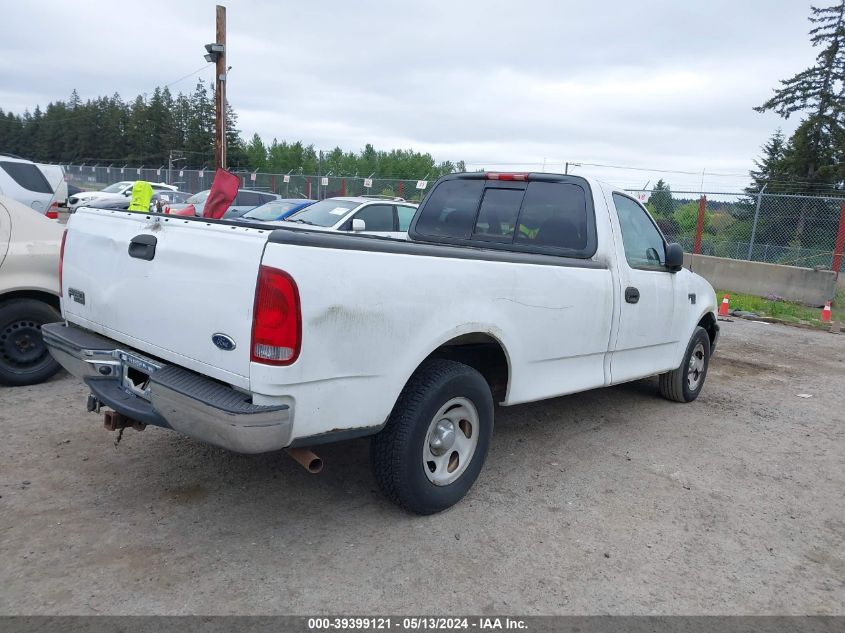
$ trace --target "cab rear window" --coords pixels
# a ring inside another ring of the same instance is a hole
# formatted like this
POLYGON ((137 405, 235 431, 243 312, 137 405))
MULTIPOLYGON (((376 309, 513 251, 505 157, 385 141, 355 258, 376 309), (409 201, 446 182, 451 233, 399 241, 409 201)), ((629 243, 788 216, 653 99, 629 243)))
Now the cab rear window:
POLYGON ((590 257, 595 251, 596 240, 594 216, 585 188, 574 182, 538 181, 504 183, 473 178, 459 178, 442 181, 425 202, 416 224, 412 229, 412 237, 419 239, 436 239, 450 243, 482 243, 486 247, 542 253, 553 253, 577 257, 590 257))

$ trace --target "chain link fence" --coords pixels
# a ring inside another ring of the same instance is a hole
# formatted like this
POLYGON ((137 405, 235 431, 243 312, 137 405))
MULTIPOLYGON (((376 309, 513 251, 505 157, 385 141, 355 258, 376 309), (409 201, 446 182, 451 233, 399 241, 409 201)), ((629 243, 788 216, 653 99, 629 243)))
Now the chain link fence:
POLYGON ((826 197, 764 193, 754 194, 715 192, 628 191, 646 205, 668 240, 680 243, 686 252, 694 252, 698 240, 698 252, 705 255, 805 267, 838 268, 842 255, 842 243, 837 244, 845 235, 845 197, 826 197), (699 232, 699 214, 703 210, 701 225, 699 232))
MULTIPOLYGON (((686 252, 696 251, 706 255, 806 267, 838 268, 841 261, 842 241, 845 237, 845 197, 826 197, 764 193, 754 194, 730 192, 638 191, 628 192, 645 204, 667 238, 681 244, 686 252)), ((414 179, 368 178, 357 176, 282 174, 235 172, 244 188, 276 193, 286 198, 319 199, 338 196, 381 195, 401 197, 411 201, 420 201, 432 183, 414 179)), ((119 181, 144 180, 171 184, 186 192, 194 193, 210 188, 214 173, 212 169, 201 170, 160 167, 66 165, 66 181, 83 189, 100 189, 119 181)))
MULTIPOLYGON (((276 193, 285 198, 320 199, 339 196, 382 195, 400 197, 410 201, 420 201, 431 183, 415 179, 369 178, 356 176, 284 174, 256 173, 234 171, 240 179, 242 188, 276 193)), ((84 189, 100 189, 121 181, 143 180, 171 184, 186 192, 195 193, 210 188, 214 173, 213 169, 198 170, 161 167, 65 165, 65 177, 69 183, 84 189)))

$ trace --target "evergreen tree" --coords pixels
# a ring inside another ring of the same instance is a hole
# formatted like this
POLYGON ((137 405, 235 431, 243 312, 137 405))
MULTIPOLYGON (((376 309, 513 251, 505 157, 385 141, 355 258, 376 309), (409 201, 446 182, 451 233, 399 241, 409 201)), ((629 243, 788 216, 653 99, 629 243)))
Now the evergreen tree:
POLYGON ((760 192, 764 186, 768 186, 770 192, 782 183, 778 179, 784 177, 786 141, 782 131, 779 127, 769 140, 762 148, 763 154, 761 158, 753 160, 756 168, 749 173, 754 183, 745 190, 749 193, 760 192))
MULTIPOLYGON (((826 7, 811 7, 811 45, 821 48, 814 65, 781 82, 773 97, 755 109, 760 112, 773 111, 786 118, 799 112, 805 117, 786 143, 779 132, 763 148, 763 155, 750 174, 754 183, 748 192, 753 193, 761 190, 764 184, 768 184, 766 192, 819 193, 824 189, 842 189, 845 184, 845 69, 845 0, 840 0, 837 4, 826 7)), ((837 214, 837 206, 818 199, 804 198, 799 203, 779 198, 767 198, 761 210, 757 232, 758 240, 783 246, 798 247, 810 246, 823 250, 831 249, 837 214)))
POLYGON ((214 128, 215 110, 213 100, 204 82, 200 80, 190 98, 190 107, 185 146, 185 150, 188 154, 189 161, 197 165, 212 164, 214 157, 214 128))
POLYGON ((652 191, 648 204, 649 207, 655 217, 664 218, 672 217, 674 205, 670 187, 663 179, 659 179, 652 191))
POLYGON ((807 118, 791 140, 790 145, 797 141, 801 143, 803 149, 792 157, 791 170, 811 184, 818 182, 832 183, 837 179, 842 179, 841 169, 829 163, 830 143, 842 137, 843 117, 845 110, 845 6, 845 0, 840 0, 837 4, 827 7, 811 7, 810 21, 814 26, 809 33, 812 46, 821 48, 814 65, 781 82, 780 88, 775 90, 774 96, 755 109, 759 112, 774 111, 786 119, 796 113, 807 113, 807 118))
MULTIPOLYGON (((122 166, 126 164, 154 166, 167 164, 171 150, 188 159, 180 167, 213 166, 215 106, 211 86, 199 80, 192 93, 174 95, 166 88, 156 88, 149 97, 143 94, 125 102, 119 94, 83 101, 75 89, 66 101, 50 102, 43 111, 40 106, 18 115, 0 110, 0 150, 38 160, 122 166)), ((342 176, 417 179, 427 177, 432 180, 445 173, 466 170, 463 161, 435 163, 430 154, 417 152, 411 149, 377 150, 369 143, 358 153, 337 147, 325 154, 321 172, 342 176)), ((274 138, 269 146, 257 134, 245 145, 238 128, 236 111, 227 103, 227 165, 232 169, 316 175, 318 168, 318 150, 300 141, 280 141, 274 138)))
POLYGON ((251 170, 266 171, 268 160, 268 151, 260 137, 256 132, 250 142, 246 147, 245 153, 251 170))

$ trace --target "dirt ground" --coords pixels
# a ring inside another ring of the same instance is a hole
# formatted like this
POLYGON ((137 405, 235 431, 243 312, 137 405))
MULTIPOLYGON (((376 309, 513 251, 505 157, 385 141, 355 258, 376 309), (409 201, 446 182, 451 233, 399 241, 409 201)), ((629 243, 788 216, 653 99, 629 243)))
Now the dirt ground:
POLYGON ((83 384, 63 373, 42 386, 0 389, 0 614, 455 614, 459 613, 566 614, 845 614, 845 336, 737 320, 721 323, 723 336, 702 396, 689 406, 657 398, 655 379, 498 411, 492 449, 480 478, 464 502, 443 514, 422 518, 406 514, 383 499, 369 474, 367 440, 329 446, 320 451, 327 465, 322 475, 311 476, 284 454, 240 457, 157 428, 127 432, 118 448, 96 415, 85 413, 83 384))

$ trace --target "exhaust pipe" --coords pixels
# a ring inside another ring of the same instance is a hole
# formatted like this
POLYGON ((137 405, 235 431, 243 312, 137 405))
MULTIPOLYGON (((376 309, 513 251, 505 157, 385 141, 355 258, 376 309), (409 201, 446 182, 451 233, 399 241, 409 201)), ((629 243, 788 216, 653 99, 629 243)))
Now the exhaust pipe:
POLYGON ((323 468, 323 463, 322 459, 310 450, 306 448, 287 448, 286 451, 294 460, 306 469, 309 473, 316 474, 320 473, 323 468))
POLYGON ((109 431, 116 431, 131 427, 137 431, 142 431, 146 429, 146 424, 135 420, 115 411, 104 411, 104 428, 109 431))

